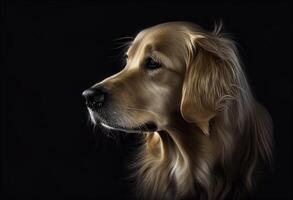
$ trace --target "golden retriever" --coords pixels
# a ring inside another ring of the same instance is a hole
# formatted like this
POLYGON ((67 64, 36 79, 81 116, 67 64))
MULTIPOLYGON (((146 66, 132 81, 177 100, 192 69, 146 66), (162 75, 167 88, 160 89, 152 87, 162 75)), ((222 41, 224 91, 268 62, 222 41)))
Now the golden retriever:
POLYGON ((269 163, 272 159, 272 124, 270 116, 264 107, 259 104, 253 96, 239 59, 235 43, 220 32, 220 26, 211 32, 206 31, 197 25, 187 22, 169 22, 150 27, 140 32, 131 43, 126 53, 127 61, 123 70, 88 89, 83 92, 92 121, 110 129, 128 132, 142 132, 144 136, 144 142, 131 165, 136 179, 136 185, 138 198, 151 199, 184 199, 188 198, 205 199, 246 199, 254 185, 255 173, 259 163, 269 163))

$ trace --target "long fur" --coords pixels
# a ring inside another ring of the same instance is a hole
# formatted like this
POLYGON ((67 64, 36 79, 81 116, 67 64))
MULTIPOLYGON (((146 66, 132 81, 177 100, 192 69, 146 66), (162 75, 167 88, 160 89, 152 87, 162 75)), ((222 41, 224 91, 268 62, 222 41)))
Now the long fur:
POLYGON ((234 42, 221 32, 222 25, 216 26, 213 32, 209 32, 194 24, 186 22, 170 22, 151 27, 140 32, 130 44, 127 54, 128 58, 125 68, 120 72, 93 86, 98 88, 102 87, 107 90, 110 95, 109 102, 103 102, 103 106, 90 112, 92 121, 98 119, 109 128, 121 130, 132 130, 136 127, 142 127, 148 122, 154 122, 159 130, 155 132, 145 132, 141 146, 131 165, 136 188, 135 194, 141 199, 186 199, 191 198, 212 200, 213 199, 247 199, 254 186, 259 166, 270 163, 272 159, 272 122, 270 116, 264 107, 258 103, 252 94, 234 42), (147 69, 144 62, 151 57, 163 65, 158 69, 147 69))
MULTIPOLYGON (((145 134, 144 142, 132 166, 138 189, 136 193, 140 198, 153 199, 179 199, 193 197, 200 199, 246 199, 253 187, 253 176, 259 161, 272 161, 272 123, 268 112, 254 99, 239 60, 237 50, 233 41, 223 36, 220 32, 220 27, 216 27, 214 32, 209 33, 194 25, 186 24, 185 39, 189 54, 186 60, 187 69, 183 87, 182 100, 181 111, 184 117, 184 106, 191 112, 195 110, 194 114, 208 113, 211 117, 204 117, 203 124, 208 118, 208 136, 198 134, 199 130, 191 125, 184 128, 180 127, 180 123, 176 120, 173 127, 165 131, 145 134)), ((192 118, 185 117, 186 121, 192 122, 192 118)), ((200 118, 193 121, 200 122, 200 118)))

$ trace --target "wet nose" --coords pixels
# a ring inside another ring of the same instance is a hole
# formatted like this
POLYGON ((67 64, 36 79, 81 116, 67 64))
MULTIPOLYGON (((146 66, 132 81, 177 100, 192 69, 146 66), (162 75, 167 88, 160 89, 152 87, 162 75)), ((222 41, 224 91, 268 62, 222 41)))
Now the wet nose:
POLYGON ((86 103, 87 106, 91 108, 99 108, 103 106, 107 97, 108 94, 105 88, 101 86, 97 87, 93 87, 86 90, 82 93, 82 95, 85 99, 86 103))

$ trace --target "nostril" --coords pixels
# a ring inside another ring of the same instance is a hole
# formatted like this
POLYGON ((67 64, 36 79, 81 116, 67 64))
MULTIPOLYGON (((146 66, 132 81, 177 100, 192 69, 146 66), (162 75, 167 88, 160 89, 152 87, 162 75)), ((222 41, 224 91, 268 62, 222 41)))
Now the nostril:
POLYGON ((103 92, 100 93, 97 95, 93 97, 93 103, 99 105, 97 106, 102 106, 103 102, 104 104, 105 98, 105 93, 101 93, 103 92))
POLYGON ((83 92, 82 95, 84 97, 86 101, 86 105, 90 107, 91 108, 97 107, 101 107, 104 103, 106 98, 107 93, 105 89, 106 88, 100 87, 94 87, 89 89, 88 89, 83 92))

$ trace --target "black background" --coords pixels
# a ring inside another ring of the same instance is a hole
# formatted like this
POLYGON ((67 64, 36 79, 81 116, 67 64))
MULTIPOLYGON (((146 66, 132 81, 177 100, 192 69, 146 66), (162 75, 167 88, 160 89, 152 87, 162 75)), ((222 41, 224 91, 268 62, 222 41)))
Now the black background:
POLYGON ((225 26, 225 31, 232 34, 239 46, 240 54, 247 71, 248 78, 257 99, 268 108, 274 121, 275 153, 275 161, 272 173, 266 176, 255 194, 255 199, 289 199, 291 195, 291 122, 291 53, 291 11, 290 4, 283 1, 274 3, 252 2, 193 3, 185 1, 170 4, 166 1, 157 1, 138 3, 134 1, 121 3, 107 2, 89 2, 77 3, 56 1, 40 2, 19 2, 7 1, 2 3, 3 31, 1 37, 1 54, 3 59, 1 69, 1 193, 6 197, 78 197, 98 199, 127 198, 131 187, 127 184, 125 167, 131 158, 130 153, 135 152, 137 136, 120 134, 113 139, 106 136, 98 130, 94 132, 89 124, 84 103, 81 97, 82 91, 93 84, 122 69, 120 62, 122 49, 118 48, 125 40, 114 40, 126 36, 133 37, 142 29, 162 22, 184 20, 193 22, 211 30, 215 21, 222 19, 225 26))

